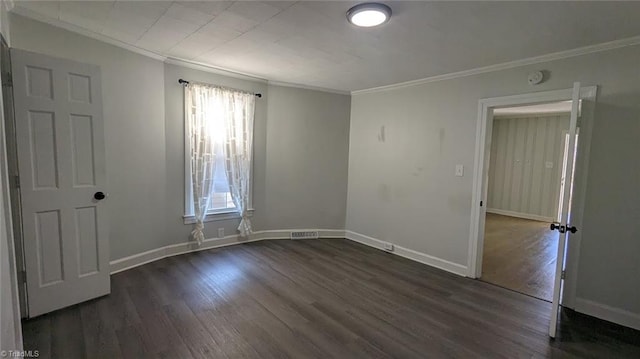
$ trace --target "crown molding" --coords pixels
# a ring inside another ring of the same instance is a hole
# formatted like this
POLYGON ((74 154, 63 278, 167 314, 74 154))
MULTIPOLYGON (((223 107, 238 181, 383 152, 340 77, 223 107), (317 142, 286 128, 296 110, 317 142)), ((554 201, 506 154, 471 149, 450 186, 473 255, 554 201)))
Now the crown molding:
POLYGON ((629 46, 640 45, 640 36, 636 36, 603 43, 538 56, 482 67, 466 70, 414 80, 388 85, 359 90, 351 91, 351 95, 356 95, 388 91, 403 88, 417 86, 428 83, 454 79, 492 72, 510 69, 530 65, 558 60, 611 50, 629 46))
POLYGON ((334 89, 305 85, 292 83, 277 81, 268 81, 269 85, 286 87, 302 89, 317 91, 322 92, 338 94, 343 95, 350 95, 351 93, 350 91, 346 91, 334 89))
POLYGON ((48 17, 31 10, 16 5, 10 12, 41 22, 79 34, 114 46, 119 47, 144 56, 157 60, 162 61, 166 60, 166 57, 157 53, 134 46, 121 41, 80 27, 60 20, 48 17))
POLYGON ((239 72, 202 63, 183 59, 165 56, 80 27, 60 20, 44 16, 34 11, 17 6, 11 1, 11 8, 10 12, 82 35, 166 63, 237 78, 266 83, 271 85, 313 90, 317 91, 347 95, 356 95, 388 91, 407 87, 411 87, 433 82, 448 80, 514 68, 601 52, 629 46, 640 45, 640 36, 631 37, 593 45, 513 61, 466 70, 414 80, 383 86, 351 91, 346 91, 278 81, 272 81, 256 75, 239 72))
POLYGON ((164 61, 164 63, 193 69, 205 72, 217 74, 240 79, 263 83, 267 83, 268 80, 259 76, 241 72, 234 71, 198 62, 183 59, 172 57, 167 57, 164 61))
POLYGON ((345 91, 299 84, 269 80, 254 74, 240 72, 219 67, 195 61, 172 57, 165 56, 121 41, 54 18, 47 17, 31 10, 16 6, 10 11, 13 13, 85 36, 139 54, 165 63, 235 78, 279 86, 304 89, 346 95, 350 95, 350 91, 345 91))

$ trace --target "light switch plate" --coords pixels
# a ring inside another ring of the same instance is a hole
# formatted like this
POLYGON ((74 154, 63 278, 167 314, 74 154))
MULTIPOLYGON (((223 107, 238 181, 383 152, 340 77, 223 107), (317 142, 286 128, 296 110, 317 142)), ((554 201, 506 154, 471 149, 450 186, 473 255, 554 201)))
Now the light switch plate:
POLYGON ((549 161, 546 161, 545 164, 545 168, 550 169, 554 168, 553 167, 553 162, 549 161))
POLYGON ((459 177, 463 177, 464 175, 464 166, 462 165, 456 165, 455 170, 455 176, 459 177))

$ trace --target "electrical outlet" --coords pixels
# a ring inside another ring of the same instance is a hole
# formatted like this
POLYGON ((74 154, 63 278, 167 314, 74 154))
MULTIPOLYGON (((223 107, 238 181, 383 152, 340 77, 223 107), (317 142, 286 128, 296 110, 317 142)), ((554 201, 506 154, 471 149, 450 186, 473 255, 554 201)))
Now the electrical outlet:
POLYGON ((394 245, 391 243, 385 242, 384 245, 384 250, 389 251, 393 251, 394 249, 394 245))
POLYGON ((224 228, 218 228, 218 238, 224 238, 225 234, 224 233, 224 228))

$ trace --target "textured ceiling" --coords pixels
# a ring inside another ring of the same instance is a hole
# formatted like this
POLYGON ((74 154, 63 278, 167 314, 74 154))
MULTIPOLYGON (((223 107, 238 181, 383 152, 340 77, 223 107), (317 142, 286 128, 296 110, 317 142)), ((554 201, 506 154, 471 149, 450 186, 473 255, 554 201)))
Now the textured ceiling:
POLYGON ((512 61, 640 35, 640 2, 455 2, 383 1, 393 9, 393 16, 388 23, 378 28, 355 28, 345 20, 345 11, 358 2, 336 1, 224 1, 195 2, 183 1, 43 1, 15 1, 15 11, 24 15, 67 23, 164 56, 188 60, 257 76, 265 79, 345 91, 358 90, 408 81, 512 61))

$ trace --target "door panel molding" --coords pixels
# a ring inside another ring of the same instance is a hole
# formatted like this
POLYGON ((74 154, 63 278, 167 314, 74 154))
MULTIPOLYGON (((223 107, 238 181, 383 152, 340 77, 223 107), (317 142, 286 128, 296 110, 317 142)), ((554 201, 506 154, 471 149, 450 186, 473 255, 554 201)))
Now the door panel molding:
POLYGON ((14 88, 18 169, 22 181, 21 204, 29 316, 35 316, 110 293, 108 236, 105 202, 93 200, 93 193, 106 190, 105 156, 100 73, 99 67, 21 50, 11 49, 14 88))

